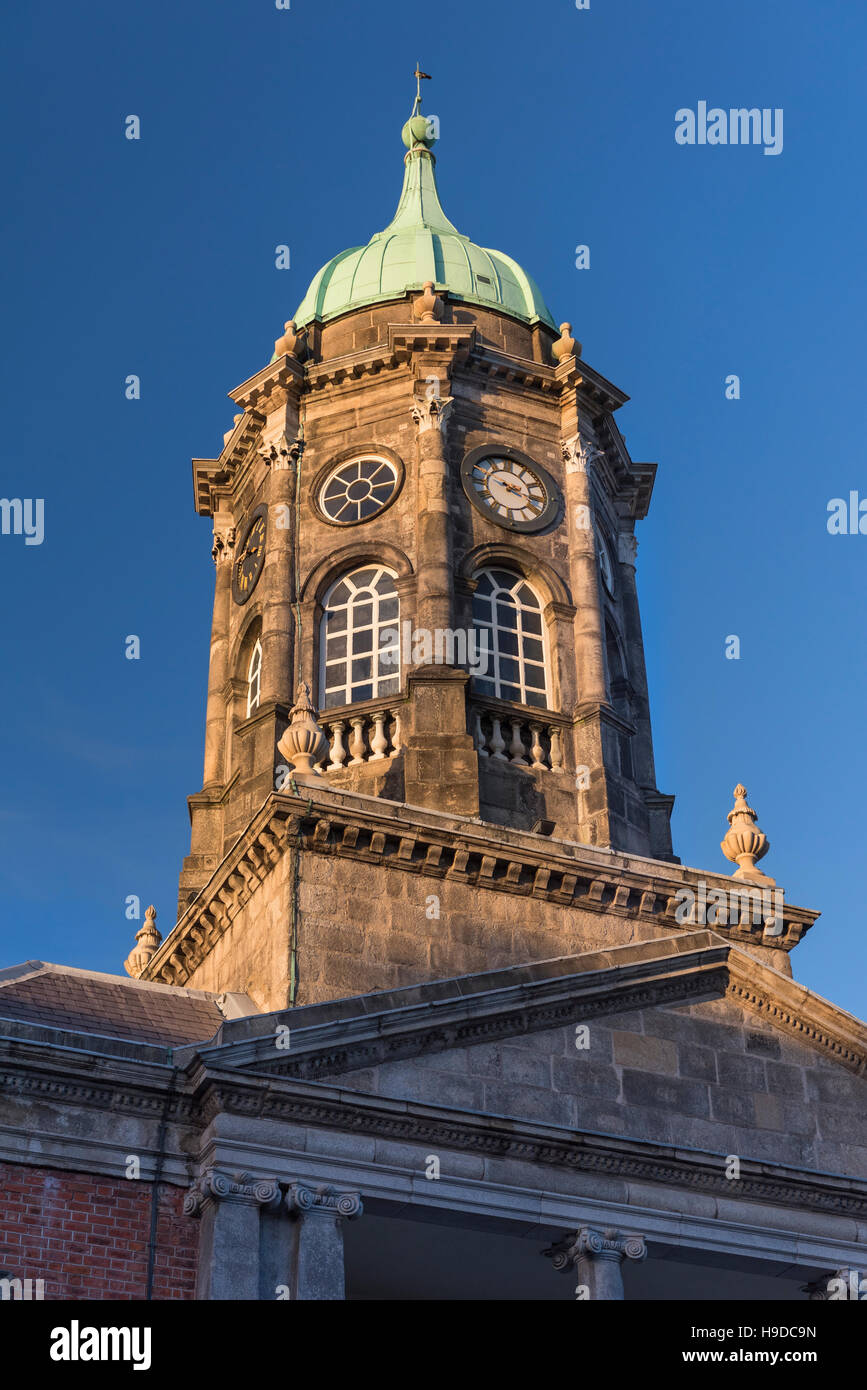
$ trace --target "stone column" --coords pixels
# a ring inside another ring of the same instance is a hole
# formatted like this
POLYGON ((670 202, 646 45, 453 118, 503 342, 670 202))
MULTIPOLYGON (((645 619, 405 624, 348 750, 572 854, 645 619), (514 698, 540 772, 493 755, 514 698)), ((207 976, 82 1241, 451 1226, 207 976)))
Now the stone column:
POLYGON ((225 691, 228 675, 229 624, 232 566, 235 541, 235 526, 230 524, 231 518, 219 513, 214 520, 214 541, 212 551, 216 572, 207 700, 204 769, 203 785, 205 789, 223 782, 226 735, 226 708, 225 691))
POLYGON ((345 1300, 343 1221, 358 1217, 364 1211, 358 1192, 341 1191, 327 1186, 313 1188, 294 1182, 287 1191, 286 1206, 292 1220, 289 1254, 289 1283, 290 1299, 329 1301, 345 1300))
POLYGON ((624 1259, 640 1261, 646 1258, 646 1243, 641 1235, 625 1235, 613 1229, 598 1230, 586 1227, 565 1237, 559 1242, 542 1253, 552 1259, 554 1268, 561 1272, 575 1271, 578 1283, 577 1298, 585 1300, 624 1300, 624 1291, 621 1268, 624 1259))
POLYGON ((417 400, 412 409, 412 417, 417 426, 419 458, 417 512, 417 626, 434 634, 437 629, 444 631, 452 627, 452 596, 451 533, 449 523, 448 473, 445 434, 453 403, 452 397, 436 397, 417 400))
POLYGON ((262 615, 262 665, 260 708, 270 703, 291 704, 297 682, 294 672, 294 627, 293 602, 295 598, 294 548, 296 483, 300 449, 298 440, 289 445, 282 439, 260 450, 271 467, 267 487, 268 515, 266 557, 260 583, 263 590, 262 615))
MULTIPOLYGON (((441 655, 446 653, 444 633, 452 630, 454 577, 452 571, 448 468, 444 434, 453 398, 436 396, 415 401, 411 412, 418 429, 419 469, 417 532, 416 630, 427 634, 431 659, 414 667, 407 675, 409 729, 405 738, 405 796, 407 803, 464 815, 479 815, 478 761, 472 737, 467 731, 466 688, 469 677, 464 670, 436 660, 438 645, 441 655)), ((443 367, 437 366, 437 380, 444 381, 443 367)))
POLYGON ((184 1199, 184 1213, 201 1219, 197 1284, 197 1300, 260 1300, 260 1221, 262 1211, 275 1211, 281 1203, 281 1192, 276 1180, 251 1180, 247 1174, 227 1174, 210 1167, 195 1181, 184 1199))
POLYGON ((595 515, 591 477, 593 448, 578 433, 561 442, 565 468, 565 493, 568 527, 570 578, 573 602, 576 608, 574 625, 579 707, 607 703, 605 672, 604 639, 599 586, 595 515))

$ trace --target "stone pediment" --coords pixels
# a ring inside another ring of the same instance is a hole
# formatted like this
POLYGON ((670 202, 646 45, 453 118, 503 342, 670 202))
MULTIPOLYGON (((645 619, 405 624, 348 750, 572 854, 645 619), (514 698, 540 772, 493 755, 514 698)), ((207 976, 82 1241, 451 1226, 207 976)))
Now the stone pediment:
POLYGON ((425 1151, 460 1150, 483 1155, 493 1166, 502 1161, 536 1164, 623 1181, 639 1206, 658 1183, 705 1193, 722 1203, 738 1197, 860 1217, 867 1213, 867 1026, 710 931, 703 932, 226 1022, 211 1044, 177 1051, 174 1059, 187 1070, 194 1112, 208 1123, 222 1112, 428 1146, 425 1151))
POLYGON ((613 1015, 724 999, 788 1040, 855 1074, 867 1071, 867 1026, 800 984, 761 963, 714 932, 703 931, 510 968, 228 1021, 208 1046, 192 1049, 207 1067, 236 1068, 308 1080, 330 1078, 361 1069, 500 1040, 508 1040, 562 1026, 584 1025, 613 1015))

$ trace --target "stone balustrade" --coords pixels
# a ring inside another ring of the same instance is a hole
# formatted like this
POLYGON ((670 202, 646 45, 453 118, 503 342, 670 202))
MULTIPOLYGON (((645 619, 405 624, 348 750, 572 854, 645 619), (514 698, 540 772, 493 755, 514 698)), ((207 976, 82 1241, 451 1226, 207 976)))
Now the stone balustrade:
POLYGON ((470 731, 480 756, 535 770, 564 772, 564 726, 541 715, 537 718, 528 714, 474 702, 470 709, 470 731))
POLYGON ((329 754, 318 763, 320 771, 333 772, 368 763, 382 762, 396 756, 402 746, 400 710, 385 707, 331 719, 324 713, 319 716, 319 723, 328 740, 329 754))

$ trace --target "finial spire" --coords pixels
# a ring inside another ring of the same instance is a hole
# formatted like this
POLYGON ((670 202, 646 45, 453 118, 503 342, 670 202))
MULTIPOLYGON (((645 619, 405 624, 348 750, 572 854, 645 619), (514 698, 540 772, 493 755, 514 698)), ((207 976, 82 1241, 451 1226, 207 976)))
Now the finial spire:
POLYGON ((414 74, 417 84, 417 90, 410 117, 403 127, 401 134, 403 142, 411 154, 424 150, 429 151, 436 142, 437 136, 435 132, 437 125, 435 117, 430 120, 421 113, 421 80, 431 80, 431 75, 421 71, 418 62, 414 74))
POLYGON ((421 105, 421 80, 432 80, 431 75, 421 71, 419 62, 417 62, 416 68, 413 74, 417 81, 417 91, 415 100, 411 114, 411 117, 419 114, 421 105))
POLYGON ((776 881, 756 868, 756 861, 764 857, 770 847, 767 837, 757 824, 757 814, 747 803, 747 788, 739 782, 733 793, 735 804, 727 817, 730 827, 720 846, 726 858, 738 865, 732 877, 773 886, 776 881))
POLYGON ((158 948, 162 941, 162 936, 156 925, 156 908, 151 904, 146 910, 144 926, 136 933, 136 944, 123 966, 132 978, 139 978, 143 972, 148 962, 158 948))

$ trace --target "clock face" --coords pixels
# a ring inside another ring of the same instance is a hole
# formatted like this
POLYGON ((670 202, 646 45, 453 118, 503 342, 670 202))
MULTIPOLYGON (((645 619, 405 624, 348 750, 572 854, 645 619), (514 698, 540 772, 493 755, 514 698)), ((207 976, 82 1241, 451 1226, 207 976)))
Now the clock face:
POLYGON ((319 492, 319 507, 329 521, 341 525, 350 525, 373 518, 393 500, 398 488, 398 471, 393 462, 377 457, 363 457, 341 464, 328 474, 319 492))
POLYGON ((476 451, 465 460, 462 469, 462 479, 465 491, 476 508, 490 519, 511 530, 526 531, 539 530, 553 519, 559 507, 559 496, 553 480, 539 466, 511 456, 476 451))
POLYGON ((251 595, 263 568, 265 553, 267 507, 263 504, 255 510, 245 533, 243 541, 236 549, 233 562, 232 590, 235 601, 240 604, 245 603, 251 595))

